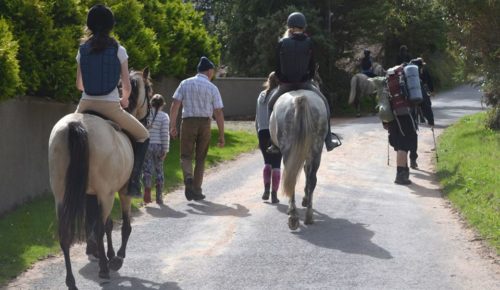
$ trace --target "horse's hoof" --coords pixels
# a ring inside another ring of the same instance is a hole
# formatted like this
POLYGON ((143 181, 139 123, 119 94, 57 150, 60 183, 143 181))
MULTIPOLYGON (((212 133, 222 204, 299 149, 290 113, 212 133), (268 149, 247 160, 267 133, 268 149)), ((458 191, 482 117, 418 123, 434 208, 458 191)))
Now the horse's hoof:
POLYGON ((100 271, 99 273, 99 277, 105 279, 110 279, 110 276, 109 271, 103 272, 105 271, 100 271))
POLYGON ((288 225, 290 229, 290 230, 294 230, 298 229, 299 225, 299 219, 296 217, 289 217, 288 224, 288 225))
POLYGON ((115 256, 110 260, 108 265, 111 270, 116 271, 117 271, 122 267, 123 263, 123 258, 118 256, 115 256))

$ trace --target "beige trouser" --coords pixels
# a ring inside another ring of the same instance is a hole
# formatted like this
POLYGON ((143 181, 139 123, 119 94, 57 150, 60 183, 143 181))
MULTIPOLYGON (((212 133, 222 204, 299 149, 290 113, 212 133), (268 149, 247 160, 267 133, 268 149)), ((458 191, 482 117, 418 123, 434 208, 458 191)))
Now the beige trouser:
POLYGON ((121 128, 129 133, 137 142, 141 143, 145 141, 149 137, 149 133, 147 129, 133 116, 121 108, 120 102, 103 101, 93 100, 87 100, 81 99, 76 110, 77 113, 81 113, 88 110, 97 112, 108 118, 112 121, 116 122, 121 128))
POLYGON ((193 185, 195 191, 201 192, 201 186, 203 181, 203 177, 205 165, 205 160, 208 150, 211 137, 211 122, 210 118, 204 117, 191 117, 182 119, 180 135, 180 150, 181 166, 183 171, 184 181, 188 178, 193 178, 193 185), (194 177, 193 174, 192 162, 194 151, 195 153, 195 160, 194 177))

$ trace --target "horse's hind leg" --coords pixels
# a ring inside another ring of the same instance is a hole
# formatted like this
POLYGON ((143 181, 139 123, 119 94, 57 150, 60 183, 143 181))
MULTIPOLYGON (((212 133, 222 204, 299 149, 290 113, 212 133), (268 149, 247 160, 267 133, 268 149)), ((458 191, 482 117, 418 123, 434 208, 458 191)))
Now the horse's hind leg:
POLYGON ((288 225, 291 230, 296 230, 299 226, 299 218, 296 207, 295 202, 295 194, 293 193, 289 201, 289 208, 287 212, 288 212, 289 217, 288 221, 288 225))
POLYGON ((302 206, 307 207, 306 212, 304 224, 313 224, 314 220, 313 219, 313 208, 312 210, 313 193, 317 183, 317 179, 316 175, 320 164, 321 152, 316 151, 312 154, 315 156, 311 162, 306 162, 304 169, 306 178, 305 195, 304 200, 303 198, 302 206))
MULTIPOLYGON (((67 287, 72 290, 78 289, 76 286, 76 282, 72 272, 72 268, 70 258, 70 253, 71 239, 68 234, 70 234, 59 231, 59 236, 60 246, 63 253, 65 262, 66 270, 66 278, 65 282, 67 287)), ((58 209, 59 207, 58 213, 60 213, 62 209, 61 210, 61 205, 58 205, 58 209)), ((59 217, 59 219, 59 225, 61 222, 59 217)))
POLYGON ((110 261, 109 266, 111 270, 117 271, 121 268, 123 264, 123 260, 126 255, 126 248, 131 231, 130 211, 131 207, 131 198, 124 193, 124 191, 120 191, 120 197, 122 213, 122 227, 121 231, 122 241, 121 246, 117 253, 117 255, 113 257, 110 261))

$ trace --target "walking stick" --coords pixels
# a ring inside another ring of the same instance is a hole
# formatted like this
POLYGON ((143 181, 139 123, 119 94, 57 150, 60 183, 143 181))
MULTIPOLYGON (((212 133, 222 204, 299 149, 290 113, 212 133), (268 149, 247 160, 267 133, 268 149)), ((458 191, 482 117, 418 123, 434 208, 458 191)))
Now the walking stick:
POLYGON ((433 137, 434 144, 434 148, 436 157, 436 162, 438 162, 438 160, 439 162, 437 149, 435 135, 434 131, 434 127, 431 128, 431 129, 433 137))
POLYGON ((388 139, 387 146, 387 166, 391 165, 389 164, 390 158, 389 160, 390 156, 389 141, 388 139))

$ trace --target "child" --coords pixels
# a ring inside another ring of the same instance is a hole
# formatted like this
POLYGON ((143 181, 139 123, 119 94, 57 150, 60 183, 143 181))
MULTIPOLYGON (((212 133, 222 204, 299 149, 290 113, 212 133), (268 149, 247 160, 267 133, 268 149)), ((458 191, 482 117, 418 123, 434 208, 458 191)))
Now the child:
POLYGON ((164 98, 159 94, 155 94, 151 100, 152 111, 148 119, 148 128, 150 136, 150 143, 147 151, 143 169, 143 180, 145 189, 144 198, 145 203, 151 203, 151 191, 153 176, 156 172, 156 204, 163 204, 162 193, 164 181, 164 172, 163 168, 164 160, 169 150, 169 116, 164 112, 162 110, 165 104, 164 98))

